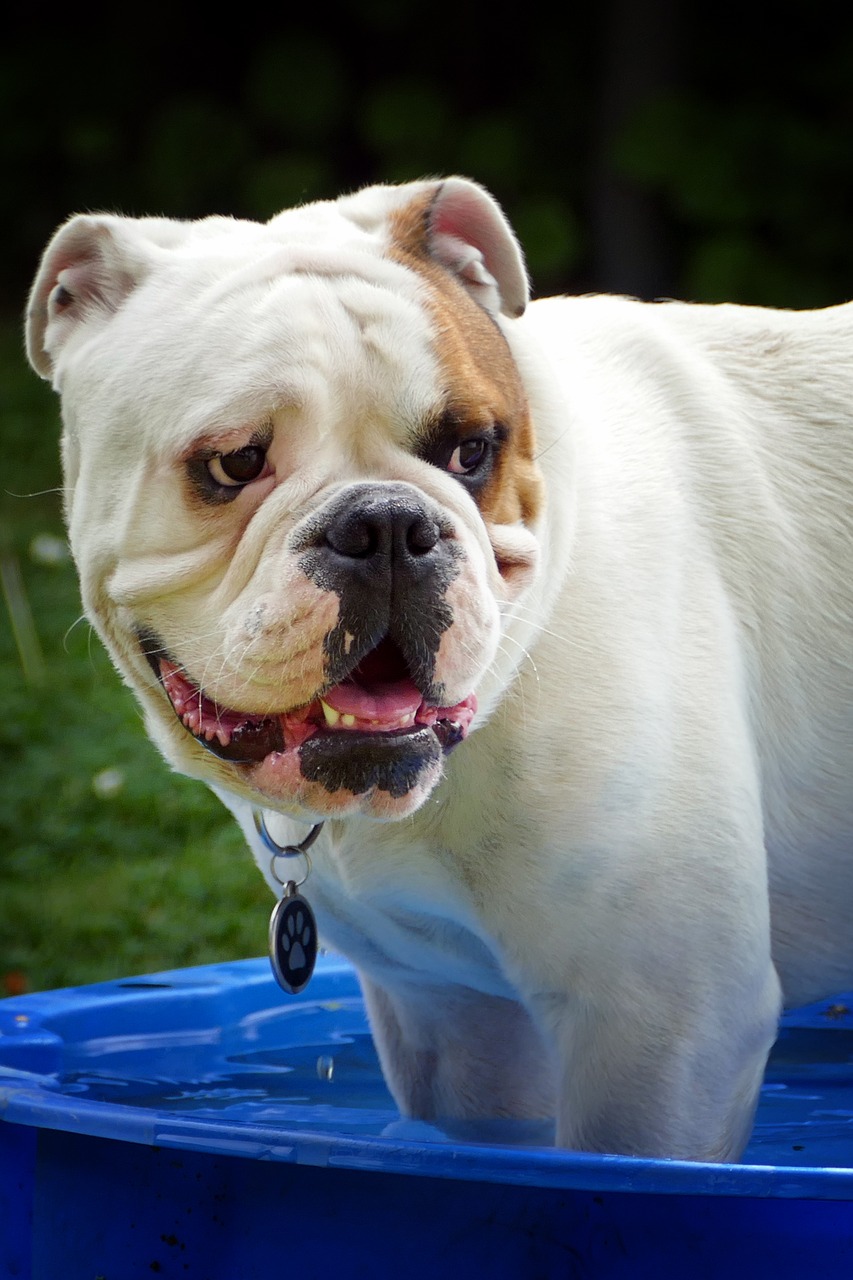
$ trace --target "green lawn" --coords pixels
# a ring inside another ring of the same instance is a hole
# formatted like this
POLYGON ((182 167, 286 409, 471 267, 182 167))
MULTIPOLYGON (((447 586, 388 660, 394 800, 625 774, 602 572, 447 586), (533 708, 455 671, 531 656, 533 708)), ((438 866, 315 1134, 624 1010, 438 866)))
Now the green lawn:
POLYGON ((264 952, 271 898, 230 816, 203 786, 172 774, 146 739, 134 700, 116 677, 96 637, 82 620, 73 569, 65 551, 58 490, 58 401, 26 366, 14 320, 0 325, 0 441, 3 463, 0 484, 0 548, 4 587, 0 609, 0 994, 81 983, 264 952))

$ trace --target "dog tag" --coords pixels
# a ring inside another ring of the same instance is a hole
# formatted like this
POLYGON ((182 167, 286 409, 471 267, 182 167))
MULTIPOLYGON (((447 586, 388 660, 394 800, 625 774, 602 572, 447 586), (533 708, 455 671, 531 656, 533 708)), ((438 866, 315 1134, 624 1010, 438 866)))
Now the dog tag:
POLYGON ((289 994, 298 994, 306 987, 313 973, 317 952, 317 929, 314 914, 306 899, 299 893, 295 882, 289 881, 284 887, 284 894, 274 907, 270 920, 269 931, 269 950, 271 967, 278 984, 289 994))

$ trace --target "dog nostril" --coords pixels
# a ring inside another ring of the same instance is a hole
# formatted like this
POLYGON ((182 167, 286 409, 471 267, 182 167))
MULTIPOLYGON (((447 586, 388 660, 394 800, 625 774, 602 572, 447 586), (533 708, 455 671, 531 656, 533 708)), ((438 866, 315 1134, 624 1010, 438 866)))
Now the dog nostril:
POLYGON ((369 559, 377 555, 408 557, 423 557, 433 551, 441 539, 441 531, 437 522, 421 510, 393 508, 376 509, 347 511, 331 522, 325 531, 325 543, 339 555, 351 559, 369 559))
POLYGON ((381 540, 380 532, 375 523, 365 518, 351 517, 335 521, 326 531, 325 537, 328 545, 340 555, 350 558, 360 559, 372 557, 379 548, 381 540))
POLYGON ((411 554, 416 555, 426 554, 433 550, 440 540, 440 530, 438 524, 433 520, 425 516, 420 516, 413 520, 406 534, 406 542, 407 548, 411 554))

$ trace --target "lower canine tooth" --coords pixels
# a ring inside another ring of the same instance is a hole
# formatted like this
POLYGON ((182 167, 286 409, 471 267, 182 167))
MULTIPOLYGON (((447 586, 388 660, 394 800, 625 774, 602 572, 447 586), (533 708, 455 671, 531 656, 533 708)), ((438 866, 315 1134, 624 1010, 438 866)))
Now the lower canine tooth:
POLYGON ((335 726, 341 718, 338 712, 321 699, 321 705, 326 723, 330 726, 335 726))
POLYGON ((346 727, 353 727, 356 723, 356 719, 355 715, 349 714, 344 714, 341 718, 341 723, 346 727))

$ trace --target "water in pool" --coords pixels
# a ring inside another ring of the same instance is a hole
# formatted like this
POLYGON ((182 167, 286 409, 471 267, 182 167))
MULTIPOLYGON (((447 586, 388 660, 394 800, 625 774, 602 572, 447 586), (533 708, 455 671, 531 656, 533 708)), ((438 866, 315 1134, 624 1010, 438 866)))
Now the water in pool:
MULTIPOLYGON (((56 1082, 61 1092, 110 1103, 283 1128, 334 1128, 338 1133, 415 1138, 420 1141, 466 1140, 507 1145, 549 1145, 554 1138, 551 1124, 498 1121, 434 1125, 402 1120, 384 1083, 360 997, 260 1010, 231 1026, 148 1034, 125 1034, 80 1044, 56 1082)), ((831 1024, 831 1019, 819 1025, 790 1026, 783 1029, 769 1065, 761 1095, 754 1134, 744 1159, 747 1164, 853 1165, 853 1027, 831 1024)))

